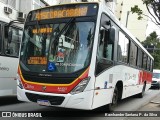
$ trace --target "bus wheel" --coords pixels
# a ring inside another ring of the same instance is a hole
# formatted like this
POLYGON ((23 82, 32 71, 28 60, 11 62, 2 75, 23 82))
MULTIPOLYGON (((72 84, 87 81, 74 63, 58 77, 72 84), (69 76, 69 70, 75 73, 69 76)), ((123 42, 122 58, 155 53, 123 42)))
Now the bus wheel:
POLYGON ((108 104, 107 107, 107 111, 110 112, 114 111, 115 107, 117 106, 118 100, 118 91, 117 87, 115 87, 112 99, 112 103, 108 104))
POLYGON ((160 82, 158 85, 158 91, 160 88, 160 82))
POLYGON ((145 92, 146 84, 144 83, 142 90, 142 92, 138 94, 139 99, 140 98, 143 98, 145 92))

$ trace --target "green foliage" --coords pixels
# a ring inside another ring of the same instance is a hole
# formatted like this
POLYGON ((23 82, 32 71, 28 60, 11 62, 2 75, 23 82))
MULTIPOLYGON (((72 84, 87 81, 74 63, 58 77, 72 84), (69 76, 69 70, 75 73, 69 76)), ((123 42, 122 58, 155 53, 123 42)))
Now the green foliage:
POLYGON ((151 45, 156 47, 158 47, 156 46, 160 44, 157 33, 155 31, 153 32, 148 36, 144 42, 141 43, 145 46, 150 46, 151 45))
POLYGON ((152 17, 149 16, 143 13, 143 12, 138 6, 138 5, 133 6, 135 7, 131 7, 131 10, 132 14, 135 13, 138 15, 138 18, 136 19, 141 20, 144 16, 150 18, 151 21, 158 25, 160 25, 160 0, 142 0, 143 4, 145 5, 147 10, 152 17))
POLYGON ((160 69, 160 51, 156 50, 158 51, 153 51, 155 52, 150 54, 154 57, 154 69, 160 69))
POLYGON ((146 48, 150 48, 152 45, 152 49, 154 45, 154 49, 149 51, 150 53, 154 58, 154 68, 156 69, 160 69, 160 38, 159 40, 158 36, 155 31, 153 32, 148 36, 144 42, 142 42, 143 46, 148 47, 146 48))
POLYGON ((140 20, 144 17, 142 17, 143 12, 138 6, 138 5, 133 6, 135 7, 131 7, 131 10, 132 14, 135 13, 139 14, 138 15, 138 20, 140 20))

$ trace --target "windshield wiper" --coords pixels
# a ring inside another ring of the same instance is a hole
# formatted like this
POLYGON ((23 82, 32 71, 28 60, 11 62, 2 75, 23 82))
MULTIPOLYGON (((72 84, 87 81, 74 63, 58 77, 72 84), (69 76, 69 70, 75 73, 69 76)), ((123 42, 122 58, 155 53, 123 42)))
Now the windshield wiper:
POLYGON ((56 42, 64 31, 75 19, 76 18, 71 18, 62 29, 55 37, 55 39, 50 43, 53 44, 53 42, 56 42))

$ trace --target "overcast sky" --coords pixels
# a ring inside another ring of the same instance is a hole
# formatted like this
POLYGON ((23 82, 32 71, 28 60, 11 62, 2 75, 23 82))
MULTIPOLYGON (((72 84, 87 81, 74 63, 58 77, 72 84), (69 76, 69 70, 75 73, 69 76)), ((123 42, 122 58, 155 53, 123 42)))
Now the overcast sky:
MULTIPOLYGON (((154 31, 156 31, 156 32, 159 36, 160 38, 160 25, 159 27, 153 22, 148 18, 148 23, 146 32, 146 36, 150 36, 148 35, 154 31)), ((153 10, 150 10, 152 14, 153 15, 155 14, 151 11, 153 10)), ((149 14, 149 15, 151 18, 153 17, 149 14)), ((154 20, 153 18, 152 20, 154 20)), ((156 16, 155 15, 155 17, 156 17, 156 16)))

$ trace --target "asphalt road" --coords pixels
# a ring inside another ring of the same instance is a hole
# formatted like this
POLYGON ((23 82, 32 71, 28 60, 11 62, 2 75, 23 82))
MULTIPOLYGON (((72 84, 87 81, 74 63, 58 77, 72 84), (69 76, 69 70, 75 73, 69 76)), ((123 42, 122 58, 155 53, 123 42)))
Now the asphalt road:
MULTIPOLYGON (((100 120, 129 120, 129 118, 123 117, 105 117, 105 112, 101 112, 89 111, 76 110, 60 108, 51 107, 41 106, 35 103, 31 103, 21 102, 17 100, 16 96, 10 96, 6 97, 0 97, 0 111, 22 111, 31 112, 29 111, 35 112, 39 112, 41 113, 51 111, 48 113, 53 114, 58 114, 58 116, 51 118, 46 118, 43 116, 42 120, 46 119, 46 120, 50 119, 55 120, 66 120, 70 119, 70 120, 74 119, 79 120, 100 120), (64 117, 66 113, 65 111, 68 111, 68 113, 73 114, 71 113, 76 114, 77 118, 73 117, 67 118, 69 117, 64 117), (87 114, 90 117, 86 117, 87 114)), ((130 97, 125 99, 120 102, 115 111, 136 111, 142 108, 147 104, 156 96, 159 94, 160 94, 160 90, 150 90, 146 92, 144 98, 142 98, 130 97)), ((11 120, 15 119, 17 120, 17 118, 0 118, 1 119, 7 119, 7 120, 11 119, 11 120)), ((30 119, 28 118, 18 118, 21 119, 30 119)), ((40 120, 40 118, 33 118, 36 119, 40 120)))

